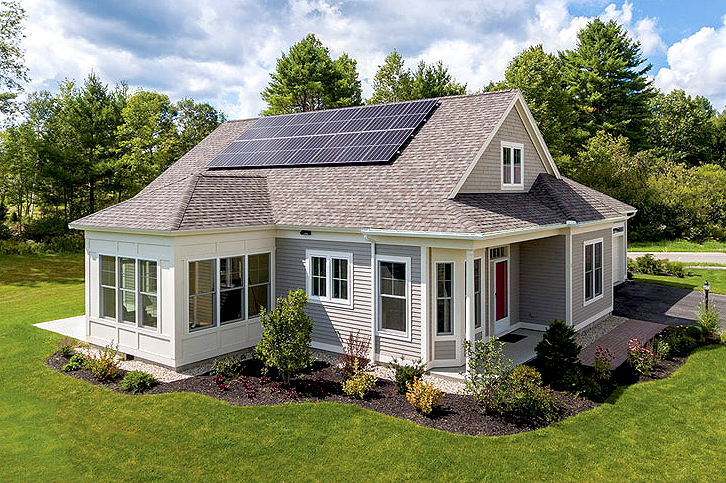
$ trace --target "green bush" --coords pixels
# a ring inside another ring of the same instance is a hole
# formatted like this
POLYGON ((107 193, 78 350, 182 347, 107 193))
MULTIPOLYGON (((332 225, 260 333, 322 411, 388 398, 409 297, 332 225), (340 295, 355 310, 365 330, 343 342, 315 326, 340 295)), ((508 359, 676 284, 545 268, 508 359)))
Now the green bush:
POLYGON ((705 338, 705 334, 702 328, 698 325, 695 325, 687 327, 686 334, 695 340, 699 343, 704 342, 705 338))
POLYGON ((527 366, 517 366, 507 375, 497 381, 497 390, 493 398, 489 400, 485 406, 486 411, 507 415, 519 415, 539 417, 549 421, 555 420, 560 416, 562 409, 557 403, 551 390, 542 386, 541 374, 534 368, 527 366))
POLYGON ((480 404, 487 405, 496 393, 498 381, 510 373, 513 366, 513 361, 504 357, 504 343, 499 341, 494 335, 488 341, 477 340, 473 343, 464 340, 464 349, 467 361, 467 371, 463 373, 466 393, 475 397, 480 404))
POLYGON ((567 325, 561 320, 555 319, 548 327, 544 334, 542 339, 535 348, 537 358, 537 362, 543 375, 548 382, 554 381, 560 376, 571 370, 579 364, 578 358, 581 348, 576 342, 574 338, 575 332, 573 328, 567 325))
POLYGON ((699 306, 696 312, 697 320, 697 325, 701 330, 704 336, 709 339, 714 340, 717 338, 721 327, 722 318, 720 313, 712 304, 708 306, 702 303, 699 306))
POLYGON ((661 260, 655 258, 652 254, 646 253, 636 259, 635 264, 635 271, 645 274, 651 274, 655 275, 660 274, 664 272, 664 262, 661 260))
POLYGON ((123 391, 136 393, 143 392, 150 389, 157 384, 157 379, 151 374, 141 371, 132 371, 127 373, 121 381, 120 386, 123 391))
POLYGON ((557 385, 553 384, 554 388, 580 396, 598 402, 602 402, 607 394, 608 380, 601 378, 594 369, 591 373, 586 367, 580 365, 574 367, 557 380, 557 385))
POLYGON ((75 348, 78 346, 78 342, 74 339, 68 337, 64 337, 57 343, 58 349, 57 353, 63 357, 69 359, 73 356, 75 348))
POLYGON ((233 356, 223 359, 214 359, 211 373, 214 375, 219 375, 230 378, 236 378, 243 372, 245 356, 241 355, 239 356, 233 356))
POLYGON ((0 240, 0 255, 19 255, 23 256, 30 255, 41 255, 46 253, 46 246, 42 243, 29 240, 21 240, 17 238, 12 238, 7 240, 0 240))
POLYGON ((422 377, 425 371, 425 364, 420 359, 416 361, 412 361, 411 364, 405 364, 405 360, 400 363, 397 359, 393 359, 389 364, 389 367, 395 371, 394 384, 395 387, 400 394, 406 394, 408 390, 409 385, 413 384, 414 380, 419 379, 422 377))
POLYGON ((85 368, 89 359, 88 357, 80 353, 74 353, 71 357, 68 363, 62 367, 62 371, 69 372, 79 370, 85 368))
POLYGON ((25 222, 23 234, 26 238, 38 242, 47 242, 54 238, 64 235, 68 233, 68 229, 64 219, 60 216, 52 214, 50 215, 29 219, 25 222))
POLYGON ((358 361, 354 361, 354 372, 349 378, 342 383, 342 388, 345 394, 352 397, 357 397, 364 400, 374 389, 378 378, 359 367, 358 361))
POLYGON ((425 415, 430 415, 435 407, 440 403, 444 396, 443 392, 430 383, 424 383, 420 378, 416 378, 411 382, 406 382, 406 398, 413 407, 419 412, 425 415))
POLYGON ((120 377, 120 373, 118 366, 120 359, 117 349, 110 344, 102 349, 99 354, 88 358, 86 364, 86 368, 91 371, 98 381, 114 381, 120 377))
POLYGON ((677 261, 673 261, 665 260, 663 266, 663 270, 666 274, 682 278, 686 277, 686 268, 685 270, 686 265, 684 263, 677 261))
POLYGON ((310 344, 313 325, 309 316, 305 313, 304 308, 307 303, 307 296, 302 289, 289 292, 286 298, 277 298, 275 309, 271 312, 262 306, 260 317, 263 330, 261 339, 255 348, 255 356, 262 361, 266 368, 276 368, 282 376, 285 382, 311 364, 310 344))
POLYGON ((57 236, 45 242, 46 251, 61 254, 83 252, 85 245, 85 240, 82 232, 72 232, 61 236, 57 236))
MULTIPOLYGON (((690 328, 682 326, 676 326, 674 327, 667 327, 660 332, 656 337, 657 340, 660 340, 668 344, 669 348, 669 355, 676 356, 684 357, 690 354, 698 345, 698 341, 691 336, 688 332, 690 328)), ((655 341, 654 345, 658 343, 655 341)))
POLYGON ((7 240, 12 238, 14 234, 12 230, 6 225, 2 223, 0 223, 0 240, 7 240))

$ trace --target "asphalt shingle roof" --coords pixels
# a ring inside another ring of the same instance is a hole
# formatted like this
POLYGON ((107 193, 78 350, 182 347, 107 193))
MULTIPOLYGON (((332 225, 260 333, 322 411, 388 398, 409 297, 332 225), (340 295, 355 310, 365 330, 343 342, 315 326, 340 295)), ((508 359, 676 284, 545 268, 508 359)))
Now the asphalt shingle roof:
POLYGON ((387 164, 251 169, 208 170, 204 166, 253 123, 254 119, 224 123, 133 198, 76 221, 75 226, 134 229, 181 230, 268 225, 315 226, 447 232, 483 233, 521 227, 563 223, 569 219, 590 219, 605 218, 634 209, 572 181, 542 174, 529 193, 460 195, 451 201, 448 196, 517 94, 516 90, 482 94, 441 98, 437 108, 392 163, 387 164))

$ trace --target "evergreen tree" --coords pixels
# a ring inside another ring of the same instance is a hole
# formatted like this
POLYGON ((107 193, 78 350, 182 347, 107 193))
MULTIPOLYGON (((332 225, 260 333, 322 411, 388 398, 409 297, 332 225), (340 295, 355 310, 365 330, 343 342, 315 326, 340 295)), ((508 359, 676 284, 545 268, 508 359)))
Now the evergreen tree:
POLYGON ((361 105, 361 90, 356 69, 356 61, 344 54, 336 60, 332 60, 328 49, 312 34, 308 34, 305 38, 291 47, 287 54, 283 53, 277 64, 275 72, 271 73, 271 81, 262 93, 262 97, 269 106, 262 114, 266 115, 283 114, 357 105, 361 105))
POLYGON ((628 138, 633 149, 637 151, 648 147, 647 132, 650 116, 649 105, 654 94, 650 81, 646 76, 652 66, 644 63, 639 44, 628 37, 622 27, 612 20, 606 23, 596 18, 579 32, 576 50, 561 53, 565 83, 577 111, 580 125, 585 128, 590 136, 601 130, 628 138))

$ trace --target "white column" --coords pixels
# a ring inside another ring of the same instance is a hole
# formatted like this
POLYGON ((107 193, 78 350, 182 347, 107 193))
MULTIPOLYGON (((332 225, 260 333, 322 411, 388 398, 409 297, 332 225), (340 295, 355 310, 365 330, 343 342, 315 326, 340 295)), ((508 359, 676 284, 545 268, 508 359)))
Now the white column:
POLYGON ((376 251, 375 242, 371 240, 370 242, 371 246, 371 311, 371 334, 370 349, 371 353, 370 358, 372 363, 376 361, 376 350, 377 328, 377 271, 375 255, 376 257, 376 251))
POLYGON ((565 302, 566 303, 565 324, 572 326, 573 324, 572 309, 572 288, 573 284, 572 279, 572 262, 573 258, 572 245, 572 233, 571 229, 567 229, 567 232, 565 236, 565 283, 566 287, 565 302))
POLYGON ((426 366, 429 362, 429 356, 428 351, 430 332, 428 313, 428 248, 422 245, 420 254, 421 272, 420 286, 421 298, 420 304, 421 332, 421 360, 426 366))
MULTIPOLYGON (((466 289, 465 300, 466 300, 465 311, 465 338, 470 344, 474 344, 474 264, 473 262, 474 254, 473 250, 466 250, 466 268, 465 273, 466 281, 465 285, 466 289)), ((468 371, 468 361, 466 361, 467 369, 468 371)))

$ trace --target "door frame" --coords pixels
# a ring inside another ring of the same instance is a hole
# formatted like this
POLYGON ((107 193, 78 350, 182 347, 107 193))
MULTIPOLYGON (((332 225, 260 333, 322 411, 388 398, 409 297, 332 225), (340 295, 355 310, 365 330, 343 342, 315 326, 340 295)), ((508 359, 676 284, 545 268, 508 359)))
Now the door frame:
POLYGON ((491 299, 493 302, 490 307, 490 315, 493 322, 493 335, 497 336, 507 331, 511 328, 511 265, 508 249, 505 256, 492 259, 489 260, 491 277, 490 289, 491 299), (496 264, 502 262, 507 262, 506 283, 506 287, 507 295, 506 299, 507 309, 507 316, 499 320, 496 319, 497 298, 496 297, 496 264), (497 331, 497 323, 502 324, 506 324, 506 328, 497 331))

